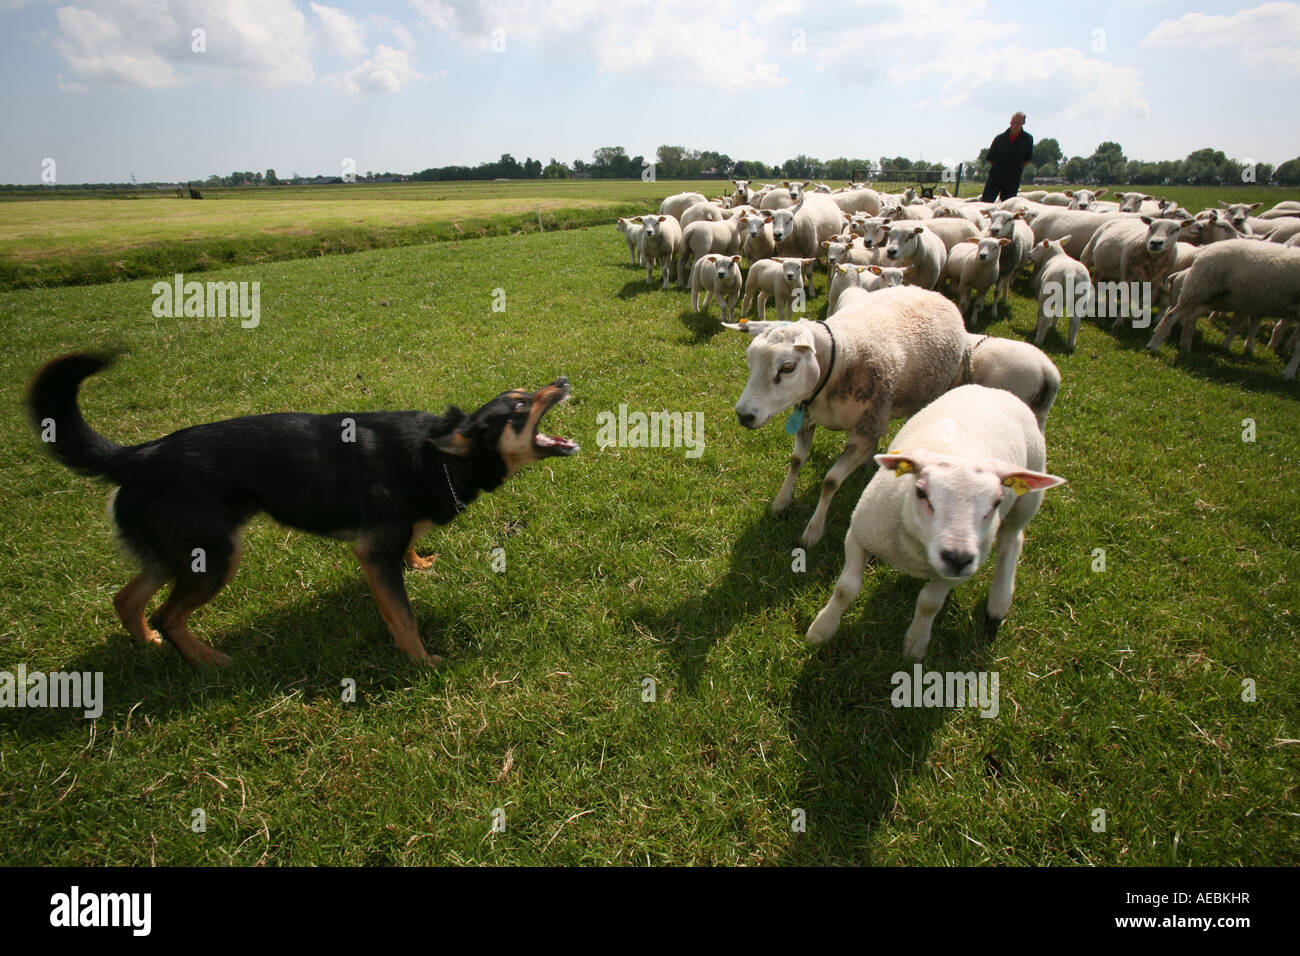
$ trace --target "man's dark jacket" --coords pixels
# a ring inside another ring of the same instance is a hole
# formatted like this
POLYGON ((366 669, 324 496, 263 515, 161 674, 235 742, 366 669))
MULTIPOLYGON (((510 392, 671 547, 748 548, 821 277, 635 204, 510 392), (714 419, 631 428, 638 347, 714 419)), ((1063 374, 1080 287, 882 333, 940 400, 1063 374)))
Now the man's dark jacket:
POLYGON ((993 140, 988 153, 988 159, 994 169, 1000 172, 1014 172, 1018 175, 1023 168, 1023 164, 1032 159, 1034 142, 1032 135, 1023 129, 1013 144, 1010 137, 1010 127, 993 140))

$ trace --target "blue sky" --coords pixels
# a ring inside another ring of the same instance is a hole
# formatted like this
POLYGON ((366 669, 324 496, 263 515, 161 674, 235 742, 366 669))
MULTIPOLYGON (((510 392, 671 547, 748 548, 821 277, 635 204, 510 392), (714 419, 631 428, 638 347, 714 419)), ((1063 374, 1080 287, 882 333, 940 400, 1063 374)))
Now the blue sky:
POLYGON ((1036 138, 1056 137, 1067 154, 1090 154, 1101 140, 1118 140, 1130 158, 1169 159, 1209 145, 1235 158, 1278 163, 1300 155, 1300 3, 1233 4, 1152 0, 1066 5, 934 0, 816 4, 796 0, 676 1, 394 0, 369 4, 286 0, 119 0, 67 2, 0 0, 0 182, 39 183, 43 158, 55 158, 59 182, 190 180, 239 169, 337 175, 346 157, 360 170, 408 172, 431 166, 473 164, 500 156, 590 160, 593 149, 613 144, 650 157, 663 142, 773 163, 794 156, 906 156, 939 161, 973 158, 1020 108, 1036 138))

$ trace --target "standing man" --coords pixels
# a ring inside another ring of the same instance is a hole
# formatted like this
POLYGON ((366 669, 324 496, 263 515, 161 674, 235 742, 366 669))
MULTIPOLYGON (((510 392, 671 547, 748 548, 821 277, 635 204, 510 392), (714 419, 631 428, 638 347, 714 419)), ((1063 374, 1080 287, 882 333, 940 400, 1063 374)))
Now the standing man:
POLYGON ((1024 167, 1032 160, 1034 138, 1022 128, 1026 118, 1024 112, 1016 112, 1011 118, 1009 128, 993 140, 988 153, 991 169, 981 199, 986 203, 1017 196, 1024 167))

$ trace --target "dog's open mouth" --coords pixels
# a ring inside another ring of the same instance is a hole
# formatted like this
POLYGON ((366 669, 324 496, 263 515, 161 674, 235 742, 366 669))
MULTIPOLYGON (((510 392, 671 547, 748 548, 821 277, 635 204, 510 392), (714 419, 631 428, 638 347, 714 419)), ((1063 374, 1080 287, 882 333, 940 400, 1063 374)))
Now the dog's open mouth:
MULTIPOLYGON (((534 434, 533 441, 534 448, 540 456, 573 455, 580 451, 580 446, 575 442, 564 437, 545 434, 539 430, 534 434)), ((542 417, 558 404, 568 397, 570 389, 567 377, 561 377, 543 390, 546 394, 543 399, 547 402, 546 408, 538 420, 539 425, 542 417)))

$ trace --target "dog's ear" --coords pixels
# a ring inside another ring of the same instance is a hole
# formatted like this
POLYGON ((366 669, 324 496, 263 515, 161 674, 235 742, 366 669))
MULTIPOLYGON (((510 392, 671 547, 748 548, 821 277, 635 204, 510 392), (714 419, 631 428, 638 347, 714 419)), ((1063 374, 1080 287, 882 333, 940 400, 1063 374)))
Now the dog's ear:
POLYGON ((442 420, 442 426, 448 429, 432 437, 430 441, 440 452, 461 457, 468 457, 473 451, 474 440, 460 430, 465 424, 468 417, 464 411, 455 406, 449 406, 442 420))

